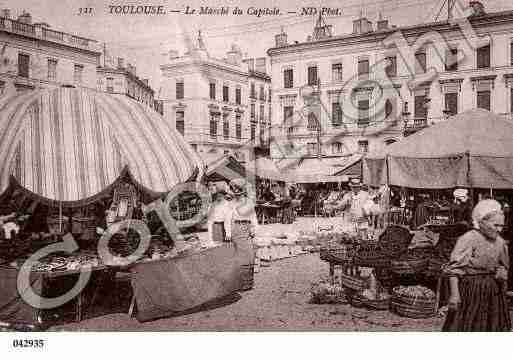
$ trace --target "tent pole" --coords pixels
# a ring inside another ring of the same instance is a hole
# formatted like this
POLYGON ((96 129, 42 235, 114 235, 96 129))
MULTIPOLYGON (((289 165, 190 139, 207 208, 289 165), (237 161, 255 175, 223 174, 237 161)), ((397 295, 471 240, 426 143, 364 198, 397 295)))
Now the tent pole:
POLYGON ((389 167, 389 155, 387 154, 385 158, 386 170, 386 182, 387 190, 389 194, 389 198, 386 202, 386 206, 385 211, 386 211, 385 220, 385 227, 389 226, 390 220, 390 208, 391 192, 390 188, 389 167))
POLYGON ((469 185, 470 191, 470 200, 471 208, 474 208, 474 190, 471 179, 471 163, 470 152, 468 151, 466 152, 467 162, 467 184, 469 185))

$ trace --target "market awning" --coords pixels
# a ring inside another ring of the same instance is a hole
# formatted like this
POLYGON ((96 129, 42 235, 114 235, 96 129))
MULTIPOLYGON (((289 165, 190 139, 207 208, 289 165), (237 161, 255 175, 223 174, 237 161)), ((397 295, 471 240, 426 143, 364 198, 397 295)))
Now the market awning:
POLYGON ((323 157, 319 158, 315 157, 316 158, 304 158, 294 162, 291 161, 286 167, 285 175, 289 182, 303 183, 334 182, 348 182, 349 177, 345 175, 338 176, 333 174, 336 172, 336 164, 341 162, 339 157, 323 157))
POLYGON ((26 189, 39 196, 52 200, 72 202, 91 197, 105 189, 117 179, 125 168, 141 186, 157 193, 167 192, 177 184, 189 180, 198 170, 203 171, 203 163, 178 132, 155 111, 123 95, 115 95, 83 89, 60 88, 51 90, 36 90, 5 97, 0 101, 0 193, 6 189, 11 175, 26 189))
POLYGON ((208 162, 207 167, 205 174, 211 180, 219 181, 224 180, 230 181, 231 179, 239 177, 244 177, 245 173, 245 169, 241 163, 236 160, 233 156, 225 155, 219 157, 208 162))
POLYGON ((252 174, 258 177, 272 180, 277 181, 286 181, 287 179, 283 171, 272 159, 264 157, 260 157, 250 162, 246 166, 246 170, 248 174, 252 174))
POLYGON ((387 184, 415 188, 451 188, 456 186, 486 188, 513 188, 513 123, 483 109, 473 109, 459 114, 416 133, 386 147, 386 153, 368 154, 364 164, 364 179, 367 184, 387 184))
POLYGON ((340 162, 336 162, 333 166, 335 169, 334 175, 339 176, 345 175, 352 178, 362 178, 362 162, 363 154, 354 154, 347 157, 341 157, 340 162))

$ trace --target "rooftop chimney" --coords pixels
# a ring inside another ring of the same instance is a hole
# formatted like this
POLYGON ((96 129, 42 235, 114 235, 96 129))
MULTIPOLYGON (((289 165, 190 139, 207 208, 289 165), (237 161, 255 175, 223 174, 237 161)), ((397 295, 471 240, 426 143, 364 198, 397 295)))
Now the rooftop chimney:
POLYGON ((227 53, 227 60, 230 64, 239 65, 241 64, 242 60, 242 52, 240 48, 235 44, 232 44, 231 48, 227 53))
POLYGON ((379 12, 379 15, 377 23, 377 31, 387 30, 388 28, 388 21, 387 19, 383 19, 382 16, 381 12, 379 12))
POLYGON ((284 30, 283 26, 281 29, 281 33, 276 35, 275 36, 275 46, 278 47, 287 46, 287 35, 284 31, 284 30))
POLYGON ((27 24, 31 24, 32 20, 32 18, 30 14, 28 12, 24 11, 23 12, 18 18, 17 21, 23 23, 27 24))
POLYGON ((471 8, 473 12, 471 16, 481 16, 486 14, 484 7, 484 6, 481 2, 477 1, 470 1, 469 3, 469 7, 471 8))
POLYGON ((1 15, 1 16, 5 18, 10 19, 10 9, 3 9, 1 15))
POLYGON ((370 21, 365 17, 363 17, 363 14, 361 10, 360 15, 360 17, 356 20, 353 21, 353 34, 364 34, 370 32, 374 31, 373 30, 372 22, 370 21))
POLYGON ((118 57, 117 60, 117 65, 118 69, 123 69, 125 67, 124 64, 124 58, 118 57))

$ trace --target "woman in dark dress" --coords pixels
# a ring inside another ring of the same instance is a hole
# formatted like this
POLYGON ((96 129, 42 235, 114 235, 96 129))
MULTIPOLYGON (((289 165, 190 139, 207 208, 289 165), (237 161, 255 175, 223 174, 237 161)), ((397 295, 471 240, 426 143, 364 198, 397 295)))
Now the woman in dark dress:
POLYGON ((508 251, 505 241, 499 234, 504 226, 504 216, 500 204, 494 200, 483 200, 477 204, 472 213, 472 217, 474 228, 459 238, 451 254, 450 262, 443 270, 449 277, 450 288, 449 311, 443 327, 443 331, 511 331, 511 323, 505 294, 509 264, 508 251))

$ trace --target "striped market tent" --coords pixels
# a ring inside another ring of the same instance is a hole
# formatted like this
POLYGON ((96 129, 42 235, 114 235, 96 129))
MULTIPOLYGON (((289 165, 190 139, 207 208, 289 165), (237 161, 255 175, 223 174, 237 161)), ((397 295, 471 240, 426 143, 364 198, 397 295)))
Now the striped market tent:
POLYGON ((35 90, 0 98, 0 193, 4 192, 13 178, 25 189, 44 199, 71 203, 93 197, 108 188, 122 175, 128 173, 139 186, 155 194, 167 192, 177 184, 189 180, 203 170, 202 162, 191 147, 186 143, 181 135, 155 111, 123 95, 108 94, 84 89, 61 88, 50 90, 35 90))

